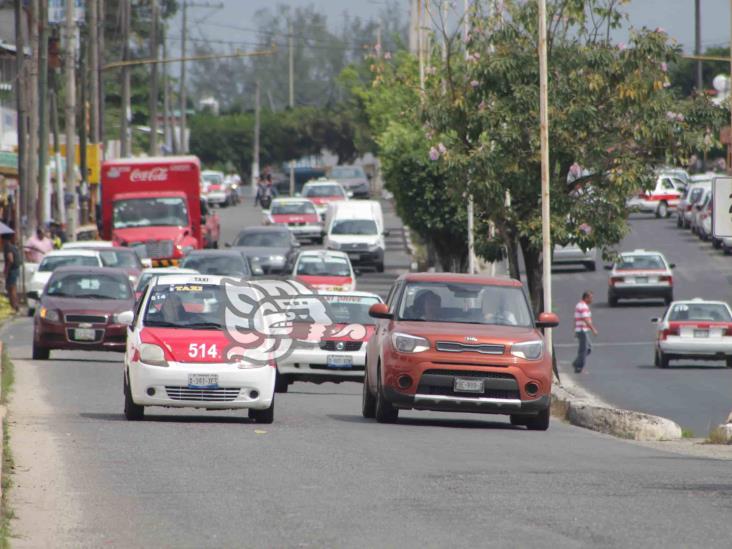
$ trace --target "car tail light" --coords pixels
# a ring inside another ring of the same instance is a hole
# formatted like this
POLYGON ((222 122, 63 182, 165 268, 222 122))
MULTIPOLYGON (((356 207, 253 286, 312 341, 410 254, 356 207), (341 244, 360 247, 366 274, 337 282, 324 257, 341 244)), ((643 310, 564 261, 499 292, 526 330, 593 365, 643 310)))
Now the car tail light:
POLYGON ((679 327, 677 326, 668 326, 662 330, 660 335, 660 339, 663 340, 667 339, 668 336, 678 336, 679 334, 679 327))
POLYGON ((662 282, 668 282, 670 286, 671 285, 673 284, 673 279, 672 275, 663 275, 659 277, 659 280, 662 282))
POLYGON ((724 335, 727 336, 732 336, 732 324, 730 324, 728 323, 725 328, 724 331, 724 335))
POLYGON ((613 276, 611 276, 609 280, 609 285, 612 286, 613 286, 618 283, 623 281, 623 277, 613 276))

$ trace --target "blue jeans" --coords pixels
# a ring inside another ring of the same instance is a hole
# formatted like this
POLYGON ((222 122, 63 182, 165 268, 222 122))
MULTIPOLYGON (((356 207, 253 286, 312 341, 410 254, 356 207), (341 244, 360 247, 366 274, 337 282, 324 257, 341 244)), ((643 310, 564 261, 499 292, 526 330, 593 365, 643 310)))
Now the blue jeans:
POLYGON ((579 342, 577 356, 573 363, 574 369, 578 372, 582 371, 586 364, 586 358, 591 352, 592 348, 589 331, 580 331, 575 334, 579 342))

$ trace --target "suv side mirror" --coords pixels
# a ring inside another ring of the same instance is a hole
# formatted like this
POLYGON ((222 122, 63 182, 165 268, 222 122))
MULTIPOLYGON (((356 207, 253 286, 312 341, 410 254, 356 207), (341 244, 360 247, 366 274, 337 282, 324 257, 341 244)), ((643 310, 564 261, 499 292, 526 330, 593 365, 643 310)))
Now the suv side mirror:
POLYGON ((551 328, 555 327, 559 325, 559 317, 555 313, 549 312, 543 312, 539 314, 536 323, 537 328, 551 328))
POLYGON ((394 314, 390 312, 388 306, 383 303, 376 303, 370 307, 369 311, 369 315, 373 318, 384 319, 392 319, 394 314))

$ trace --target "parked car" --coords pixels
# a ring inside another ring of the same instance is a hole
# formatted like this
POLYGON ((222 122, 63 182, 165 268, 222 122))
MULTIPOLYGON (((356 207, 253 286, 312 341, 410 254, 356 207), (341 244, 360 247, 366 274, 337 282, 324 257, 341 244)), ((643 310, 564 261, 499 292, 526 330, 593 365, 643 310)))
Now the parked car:
POLYGON ((368 199, 370 196, 370 183, 369 179, 361 166, 347 165, 336 166, 331 170, 330 177, 334 180, 341 184, 346 191, 351 193, 354 198, 361 198, 368 199))
MULTIPOLYGON (((230 341, 227 332, 225 314, 227 299, 222 277, 200 275, 179 275, 152 280, 141 300, 136 318, 131 326, 124 361, 123 389, 124 395, 124 415, 129 420, 144 420, 146 408, 151 406, 186 407, 211 410, 234 409, 248 409, 250 418, 259 423, 272 423, 274 414, 274 389, 276 370, 271 359, 255 359, 252 354, 231 356, 227 351, 230 341)), ((255 308, 247 318, 250 325, 264 325, 261 308, 255 308)), ((256 295, 258 290, 251 287, 251 292, 256 295)))
POLYGON ((654 362, 657 367, 664 368, 668 367, 670 360, 684 359, 705 360, 724 360, 727 367, 732 367, 732 312, 726 303, 718 301, 709 301, 696 298, 688 301, 676 301, 671 304, 661 318, 654 318, 652 322, 656 323, 657 331, 654 362))
POLYGON ((323 244, 323 226, 322 221, 312 202, 305 198, 278 198, 273 200, 270 209, 264 212, 264 224, 287 227, 299 240, 307 240, 323 244))
POLYGON ((703 196, 705 188, 711 189, 712 183, 711 177, 706 174, 701 179, 700 176, 692 176, 692 179, 682 193, 677 209, 677 227, 682 228, 689 228, 692 214, 693 207, 703 196))
POLYGON ((71 266, 102 267, 103 265, 99 252, 86 249, 66 249, 53 251, 45 255, 37 269, 33 274, 26 292, 29 316, 33 316, 37 307, 38 302, 45 286, 55 270, 60 267, 71 266))
POLYGON ((577 264, 582 265, 589 271, 596 271, 597 251, 595 247, 588 250, 582 250, 576 243, 571 243, 564 246, 556 245, 553 250, 552 264, 563 265, 568 265, 577 264))
POLYGON ((244 258, 240 252, 233 250, 192 250, 181 262, 180 267, 193 270, 206 275, 211 275, 240 278, 245 279, 251 278, 252 272, 249 266, 249 262, 244 258))
POLYGON ((683 181, 673 176, 662 173, 657 176, 654 187, 649 190, 642 191, 628 201, 628 207, 643 212, 655 213, 656 217, 663 218, 669 217, 676 208, 678 204, 685 185, 683 181))
POLYGON ((631 252, 624 252, 620 254, 612 266, 605 267, 611 271, 608 283, 608 302, 611 307, 617 306, 619 299, 663 299, 668 306, 673 300, 673 275, 672 270, 676 265, 668 262, 661 252, 638 249, 631 252))
POLYGON ((33 344, 32 355, 35 360, 49 359, 51 351, 56 349, 81 350, 125 351, 127 326, 132 322, 135 303, 134 293, 126 272, 120 269, 76 266, 68 266, 55 269, 41 297, 34 318, 33 344))
POLYGON ((276 392, 287 392, 289 385, 295 381, 306 381, 314 383, 352 381, 362 381, 366 354, 366 344, 373 334, 375 321, 368 313, 371 305, 384 302, 378 295, 365 292, 328 292, 319 294, 326 305, 326 313, 334 324, 330 329, 329 334, 315 341, 309 340, 299 340, 291 353, 284 358, 277 361, 277 375, 276 392))
POLYGON ((348 195, 344 189, 338 182, 330 180, 321 179, 316 181, 312 181, 305 184, 302 190, 302 196, 306 198, 312 202, 321 218, 325 217, 328 204, 339 201, 343 201, 348 199, 348 195))
POLYGON ((508 414, 513 425, 523 425, 532 430, 545 430, 549 428, 552 376, 552 350, 546 348, 541 328, 558 326, 558 317, 552 313, 542 313, 535 321, 521 283, 513 279, 448 273, 408 273, 399 277, 390 291, 386 304, 372 305, 370 313, 377 321, 374 335, 368 342, 362 401, 362 416, 384 423, 397 422, 399 411, 405 409, 508 414))
POLYGON ((292 272, 293 279, 309 285, 318 291, 344 291, 348 292, 356 290, 356 276, 348 256, 343 252, 324 250, 309 250, 299 253, 292 272))
POLYGON ((265 274, 276 274, 289 273, 292 268, 300 246, 296 238, 286 227, 272 226, 250 227, 242 230, 231 245, 232 249, 239 251, 252 261, 258 263, 265 274))
POLYGON ((706 207, 712 196, 712 191, 710 187, 709 189, 704 189, 702 196, 692 207, 689 225, 690 229, 693 234, 698 234, 702 218, 702 214, 706 207))

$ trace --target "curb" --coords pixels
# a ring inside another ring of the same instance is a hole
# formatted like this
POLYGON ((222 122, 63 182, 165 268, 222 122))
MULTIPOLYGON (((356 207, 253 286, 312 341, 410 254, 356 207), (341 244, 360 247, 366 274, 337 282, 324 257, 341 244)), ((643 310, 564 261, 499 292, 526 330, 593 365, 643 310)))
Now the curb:
MULTIPOLYGON (((552 388, 552 414, 568 422, 573 425, 608 434, 621 438, 639 441, 661 441, 680 440, 682 436, 682 429, 678 424, 669 419, 644 413, 619 408, 609 405, 569 380, 559 384, 555 383, 552 388)), ((732 425, 730 425, 730 435, 732 435, 732 425)))

